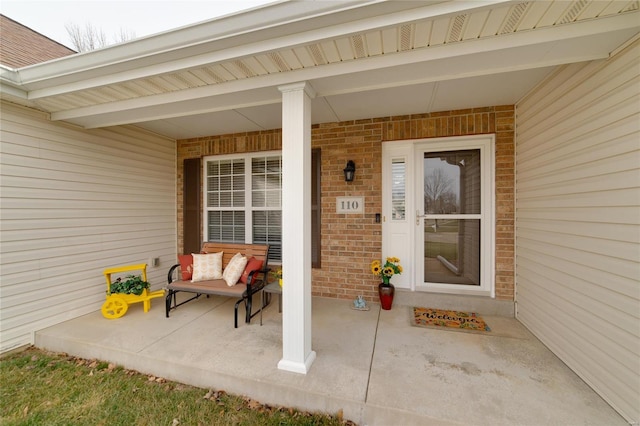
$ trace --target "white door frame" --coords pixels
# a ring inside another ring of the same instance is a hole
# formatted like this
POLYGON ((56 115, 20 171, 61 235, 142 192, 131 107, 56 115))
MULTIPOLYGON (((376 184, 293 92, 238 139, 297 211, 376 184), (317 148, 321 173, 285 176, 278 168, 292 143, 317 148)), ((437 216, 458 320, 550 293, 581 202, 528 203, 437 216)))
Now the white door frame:
POLYGON ((495 134, 410 140, 399 142, 384 142, 382 148, 382 184, 383 198, 382 249, 383 257, 392 256, 400 257, 404 271, 402 275, 393 277, 393 284, 397 287, 415 291, 488 296, 495 297, 495 134), (422 218, 422 197, 423 151, 453 151, 465 149, 481 149, 482 175, 481 250, 481 286, 429 283, 424 283, 424 270, 421 259, 424 255, 424 246, 423 242, 424 222, 422 218), (393 216, 391 175, 393 162, 404 161, 406 175, 406 198, 404 219, 393 216))

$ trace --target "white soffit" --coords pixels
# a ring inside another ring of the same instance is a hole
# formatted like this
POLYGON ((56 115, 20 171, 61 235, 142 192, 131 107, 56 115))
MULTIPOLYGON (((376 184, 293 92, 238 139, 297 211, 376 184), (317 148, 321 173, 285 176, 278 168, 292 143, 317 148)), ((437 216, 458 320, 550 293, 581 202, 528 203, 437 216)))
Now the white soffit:
MULTIPOLYGON (((215 113, 180 117, 169 120, 157 120, 144 123, 143 127, 149 130, 177 139, 209 136, 215 134, 224 134, 237 132, 239 128, 247 132, 264 130, 262 126, 255 123, 236 110, 229 110, 215 113)), ((279 111, 279 106, 275 107, 279 111)))
POLYGON ((495 74, 494 75, 439 82, 431 103, 428 108, 428 112, 445 111, 459 109, 474 108, 495 105, 513 105, 534 87, 537 83, 545 78, 555 68, 540 68, 509 73, 495 74))
POLYGON ((414 86, 406 86, 369 91, 359 93, 355 96, 348 94, 326 97, 327 102, 335 113, 339 121, 355 120, 368 118, 431 112, 429 108, 436 83, 428 83, 414 86))
MULTIPOLYGON (((420 114, 441 111, 482 107, 493 105, 512 105, 552 71, 554 67, 547 67, 508 73, 446 81, 381 89, 316 98, 312 102, 312 123, 336 122, 397 115, 420 114)), ((247 108, 230 111, 216 112, 149 122, 142 124, 145 128, 176 139, 184 139, 219 134, 276 129, 281 127, 281 103, 247 108), (175 124, 176 128, 168 127, 167 123, 175 124)))
MULTIPOLYGON (((90 128, 137 123, 157 119, 167 119, 176 117, 279 103, 281 99, 277 86, 299 80, 310 81, 319 98, 344 94, 355 96, 348 103, 369 103, 367 93, 360 102, 356 94, 377 90, 415 86, 420 84, 505 73, 558 65, 568 62, 579 62, 599 58, 622 43, 633 35, 634 30, 615 31, 604 39, 595 35, 576 38, 563 42, 550 42, 532 45, 525 48, 510 48, 387 67, 371 67, 372 70, 347 72, 343 70, 329 77, 313 78, 323 74, 322 67, 317 67, 243 80, 238 80, 197 89, 191 88, 156 95, 79 107, 52 113, 52 119, 66 120, 90 128)), ((512 98, 514 103, 519 99, 502 93, 508 89, 495 90, 496 98, 512 98)), ((406 105, 399 111, 392 111, 382 115, 406 114, 413 107, 406 105)), ((481 105, 480 99, 473 101, 471 92, 465 105, 453 109, 466 108, 468 104, 481 105)), ((521 87, 529 89, 538 81, 521 80, 521 87)), ((396 102, 410 102, 403 94, 396 102)), ((420 54, 420 52, 407 52, 396 55, 420 54)), ((529 73, 524 75, 531 77, 544 74, 529 73)), ((389 97, 387 103, 394 104, 393 98, 389 97)), ((378 57, 362 60, 377 61, 378 57)), ((325 67, 341 67, 337 64, 325 67)), ((491 105, 499 104, 496 99, 491 105)))
MULTIPOLYGON (((229 110, 236 111, 238 131, 273 125, 280 96, 276 86, 308 80, 323 100, 314 102, 314 119, 352 119, 353 111, 378 110, 365 107, 384 91, 389 108, 382 115, 397 115, 424 104, 406 97, 411 87, 425 97, 430 90, 429 83, 442 82, 436 95, 442 97, 448 81, 501 74, 506 79, 508 73, 603 58, 639 31, 639 1, 574 1, 477 2, 452 1, 379 2, 286 2, 215 21, 199 24, 108 49, 19 70, 21 81, 30 78, 28 98, 53 115, 51 119, 68 121, 87 127, 97 127, 165 120, 192 115, 217 114, 229 110), (177 41, 177 35, 186 36, 183 47, 177 41), (241 23, 234 31, 226 24, 241 23), (109 63, 108 59, 118 57, 120 62, 109 63)), ((485 102, 494 106, 510 96, 497 88, 493 100, 471 93, 464 97, 464 105, 485 102)), ((519 93, 536 83, 542 72, 524 74, 530 79, 509 91, 519 93)), ((175 122, 173 129, 194 128, 194 135, 202 130, 186 124, 185 119, 175 122)), ((432 97, 430 107, 454 103, 432 97)), ((490 80, 475 80, 480 86, 490 86, 490 80)), ((466 108, 461 104, 450 109, 466 108)))

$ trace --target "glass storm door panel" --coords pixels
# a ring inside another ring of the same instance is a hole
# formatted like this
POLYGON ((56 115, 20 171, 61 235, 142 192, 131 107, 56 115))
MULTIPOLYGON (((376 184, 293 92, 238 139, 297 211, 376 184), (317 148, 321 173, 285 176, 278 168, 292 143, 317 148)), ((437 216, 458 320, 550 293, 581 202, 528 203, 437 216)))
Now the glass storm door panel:
POLYGON ((481 149, 467 149, 454 151, 423 152, 422 176, 423 200, 422 212, 417 212, 423 219, 422 234, 424 279, 425 283, 435 283, 451 285, 481 286, 481 266, 482 174, 481 149))

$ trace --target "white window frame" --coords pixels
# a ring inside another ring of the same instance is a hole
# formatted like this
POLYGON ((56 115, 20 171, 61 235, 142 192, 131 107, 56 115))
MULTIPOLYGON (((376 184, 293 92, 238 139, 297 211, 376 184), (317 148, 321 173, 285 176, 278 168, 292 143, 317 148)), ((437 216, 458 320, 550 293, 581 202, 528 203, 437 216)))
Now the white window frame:
POLYGON ((209 239, 208 219, 210 211, 235 211, 243 209, 245 213, 244 221, 245 233, 245 243, 249 244, 253 243, 253 211, 282 211, 281 199, 279 207, 253 207, 252 190, 252 160, 255 158, 276 156, 282 158, 282 152, 278 150, 276 151, 263 151, 247 153, 228 154, 209 156, 203 157, 203 183, 202 187, 203 195, 203 210, 202 227, 205 240, 209 239), (209 161, 222 161, 226 160, 244 160, 245 170, 244 192, 245 196, 245 200, 244 207, 209 207, 207 195, 209 188, 209 183, 207 173, 209 161))

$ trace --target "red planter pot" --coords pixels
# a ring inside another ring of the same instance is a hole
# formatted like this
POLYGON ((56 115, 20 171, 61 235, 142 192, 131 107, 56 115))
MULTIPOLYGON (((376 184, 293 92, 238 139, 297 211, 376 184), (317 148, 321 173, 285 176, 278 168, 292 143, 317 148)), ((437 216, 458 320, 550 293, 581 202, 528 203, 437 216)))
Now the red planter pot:
POLYGON ((381 304, 382 310, 390 310, 392 306, 395 291, 395 287, 391 284, 385 285, 381 283, 378 288, 379 292, 379 296, 381 304))

